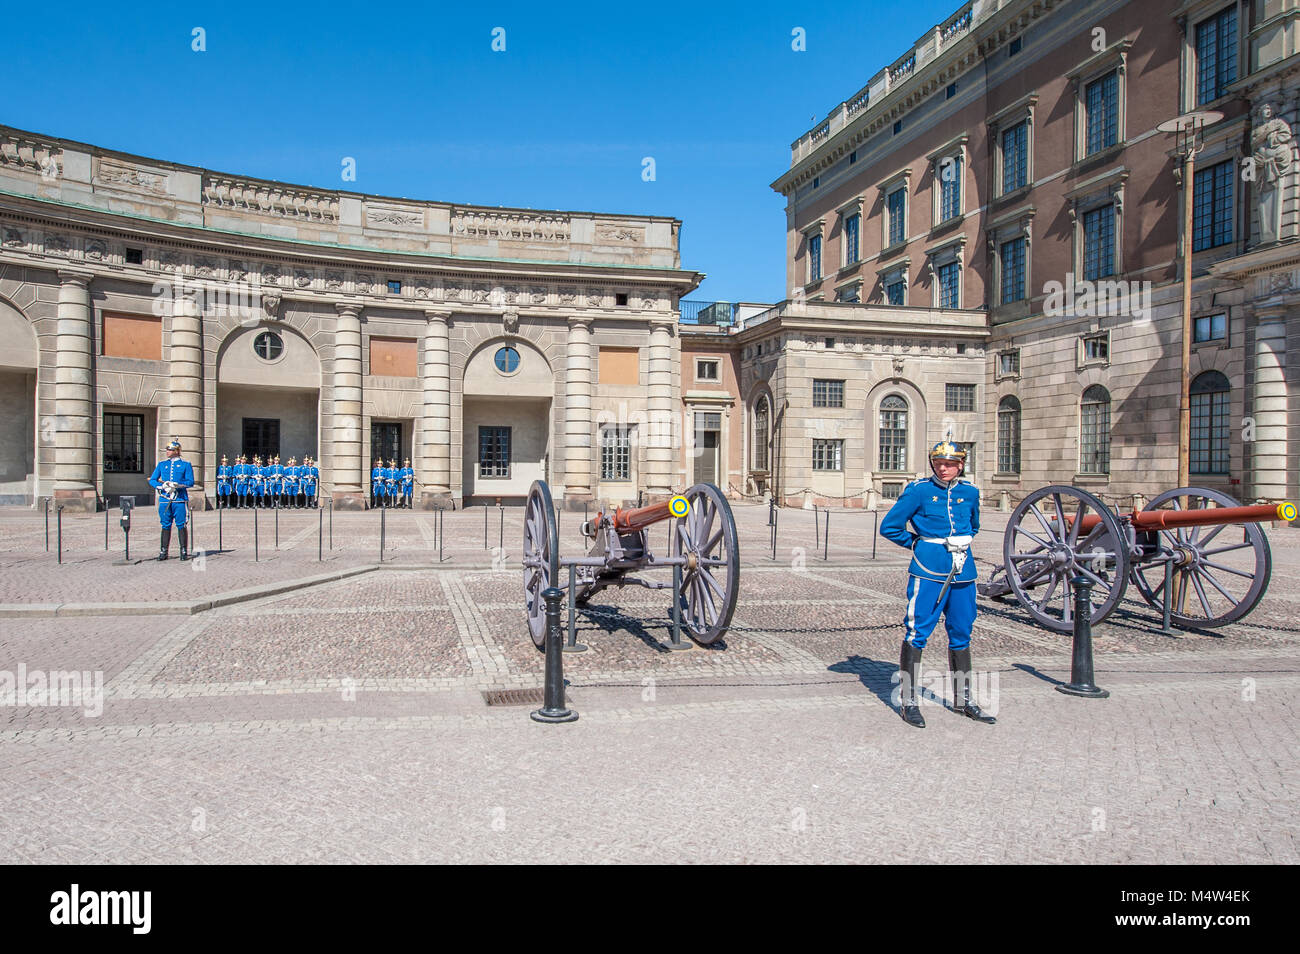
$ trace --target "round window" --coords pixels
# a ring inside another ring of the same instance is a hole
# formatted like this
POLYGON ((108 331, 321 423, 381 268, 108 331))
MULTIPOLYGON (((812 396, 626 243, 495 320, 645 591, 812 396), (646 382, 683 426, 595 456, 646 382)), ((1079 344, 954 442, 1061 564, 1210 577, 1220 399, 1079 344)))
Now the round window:
POLYGON ((259 334, 254 338, 253 348, 258 357, 268 361, 275 360, 283 353, 283 340, 277 333, 267 331, 259 334))
POLYGON ((495 355, 495 363, 497 368, 504 373, 512 373, 518 368, 520 359, 518 353, 514 348, 506 346, 499 349, 495 355))

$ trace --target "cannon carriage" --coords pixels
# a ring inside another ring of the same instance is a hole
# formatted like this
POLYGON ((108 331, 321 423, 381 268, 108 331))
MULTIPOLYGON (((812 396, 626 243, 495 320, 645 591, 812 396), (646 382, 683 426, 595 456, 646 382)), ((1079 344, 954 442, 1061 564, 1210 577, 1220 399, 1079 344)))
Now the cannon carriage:
POLYGON ((1167 614, 1170 621, 1184 628, 1223 626, 1247 616, 1266 591, 1271 573, 1271 552, 1261 522, 1295 520, 1296 508, 1292 503, 1243 506, 1226 494, 1206 488, 1178 488, 1157 495, 1140 512, 1116 513, 1096 496, 1076 486, 1052 485, 1030 493, 1012 512, 1003 539, 1003 561, 978 591, 994 599, 1013 595, 1042 626, 1065 633, 1073 630, 1074 578, 1081 576, 1091 583, 1091 624, 1101 623, 1120 605, 1131 583, 1149 605, 1167 614))
POLYGON ((539 479, 531 485, 524 516, 523 577, 529 631, 537 648, 544 649, 546 632, 544 592, 551 585, 565 591, 570 605, 570 645, 573 645, 573 606, 587 603, 593 596, 609 586, 639 585, 651 589, 673 589, 673 617, 696 643, 707 646, 723 638, 731 623, 739 589, 739 554, 734 516, 724 495, 711 483, 696 484, 680 495, 689 506, 682 508, 679 498, 642 507, 601 511, 581 526, 588 543, 588 554, 577 557, 560 556, 555 510, 548 485, 539 479), (667 553, 656 553, 651 545, 650 527, 671 520, 667 553), (674 582, 643 579, 634 572, 658 567, 672 569, 674 582))

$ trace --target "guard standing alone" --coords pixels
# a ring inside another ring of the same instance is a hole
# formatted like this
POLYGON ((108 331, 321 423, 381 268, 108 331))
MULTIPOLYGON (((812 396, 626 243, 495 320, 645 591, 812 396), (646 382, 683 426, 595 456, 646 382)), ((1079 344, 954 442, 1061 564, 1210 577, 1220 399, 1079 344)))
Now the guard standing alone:
POLYGON ((880 533, 895 543, 912 550, 907 591, 905 634, 900 657, 901 716, 912 726, 925 727, 918 703, 917 692, 922 652, 941 615, 945 618, 949 649, 949 665, 954 681, 954 711, 986 724, 996 722, 972 701, 970 683, 972 668, 970 638, 976 615, 976 571, 968 549, 979 528, 979 490, 963 475, 966 453, 947 439, 935 445, 929 454, 932 476, 909 484, 880 525, 880 533))
POLYGON ((158 509, 161 526, 160 549, 157 560, 167 560, 173 521, 177 527, 180 549, 180 558, 183 562, 189 558, 188 548, 187 523, 188 488, 194 485, 194 476, 191 464, 181 458, 181 443, 175 437, 167 446, 167 458, 157 464, 148 481, 159 493, 158 509))

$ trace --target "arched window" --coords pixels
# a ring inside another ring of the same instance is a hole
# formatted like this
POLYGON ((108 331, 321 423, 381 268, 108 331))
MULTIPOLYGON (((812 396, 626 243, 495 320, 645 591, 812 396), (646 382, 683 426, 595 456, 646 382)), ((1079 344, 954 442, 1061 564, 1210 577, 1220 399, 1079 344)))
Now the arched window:
POLYGON ((902 472, 907 470, 907 457, 908 403, 901 395, 893 394, 884 397, 880 407, 879 436, 879 470, 887 472, 902 472))
POLYGON ((1021 416, 1021 405, 1016 397, 1008 395, 999 402, 997 413, 997 472, 1003 474, 1018 474, 1020 470, 1021 416))
POLYGON ((1229 411, 1230 385, 1228 379, 1219 371, 1208 371, 1199 375, 1190 385, 1190 472, 1194 474, 1225 474, 1229 472, 1229 411))
POLYGON ((769 448, 770 434, 769 430, 770 414, 770 406, 767 396, 763 395, 759 399, 754 409, 753 420, 752 468, 756 471, 766 472, 769 468, 769 448))
POLYGON ((1086 389, 1082 397, 1081 410, 1080 473, 1092 475, 1108 475, 1110 458, 1110 396, 1107 390, 1098 384, 1086 389))

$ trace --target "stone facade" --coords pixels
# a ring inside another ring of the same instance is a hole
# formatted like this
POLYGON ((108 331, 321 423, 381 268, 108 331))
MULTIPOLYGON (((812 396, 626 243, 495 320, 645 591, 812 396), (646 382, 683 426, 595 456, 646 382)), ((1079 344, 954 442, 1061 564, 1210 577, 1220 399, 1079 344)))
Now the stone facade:
MULTIPOLYGON (((1204 129, 1196 159, 1197 226, 1191 297, 1192 450, 1190 484, 1218 489, 1244 500, 1297 496, 1295 383, 1300 332, 1295 283, 1300 253, 1300 178, 1292 141, 1300 107, 1300 12, 1292 2, 989 0, 966 4, 792 145, 791 166, 772 186, 787 198, 787 309, 802 302, 839 299, 863 321, 897 309, 885 300, 900 288, 906 306, 935 306, 940 295, 984 317, 979 397, 982 416, 974 477, 989 491, 1014 499, 1046 483, 1076 483, 1116 503, 1139 502, 1179 483, 1184 187, 1175 137, 1156 126, 1195 108, 1223 114, 1204 129), (939 270, 955 264, 957 279, 943 286, 939 270), (1207 69, 1212 50, 1223 69, 1207 69), (1098 449, 1102 421, 1109 437, 1098 449)), ((791 420, 818 417, 801 388, 789 388, 791 420)), ((756 368, 756 378, 785 388, 779 359, 756 368)), ((914 334, 934 329, 923 310, 910 316, 914 334)), ((873 367, 858 387, 870 393, 885 377, 873 367)), ((950 363, 937 373, 954 381, 961 368, 950 363)), ((787 472, 787 487, 806 483, 787 472)))
MULTIPOLYGON (((144 479, 170 437, 179 437, 196 470, 196 500, 211 502, 219 459, 253 446, 275 446, 282 458, 312 454, 320 463, 324 491, 341 507, 362 505, 376 440, 413 462, 424 506, 522 498, 534 478, 545 477, 564 506, 581 508, 585 499, 626 496, 625 486, 603 487, 597 460, 597 422, 611 412, 669 420, 678 399, 676 304, 702 277, 680 266, 677 219, 479 207, 395 199, 230 176, 0 126, 0 402, 6 425, 0 455, 0 501, 30 503, 46 495, 74 508, 93 508, 99 497, 149 493, 144 479), (501 475, 480 473, 480 428, 509 429, 509 465, 501 475)), ((670 492, 673 449, 669 437, 646 433, 635 464, 640 488, 654 496, 670 492)))

